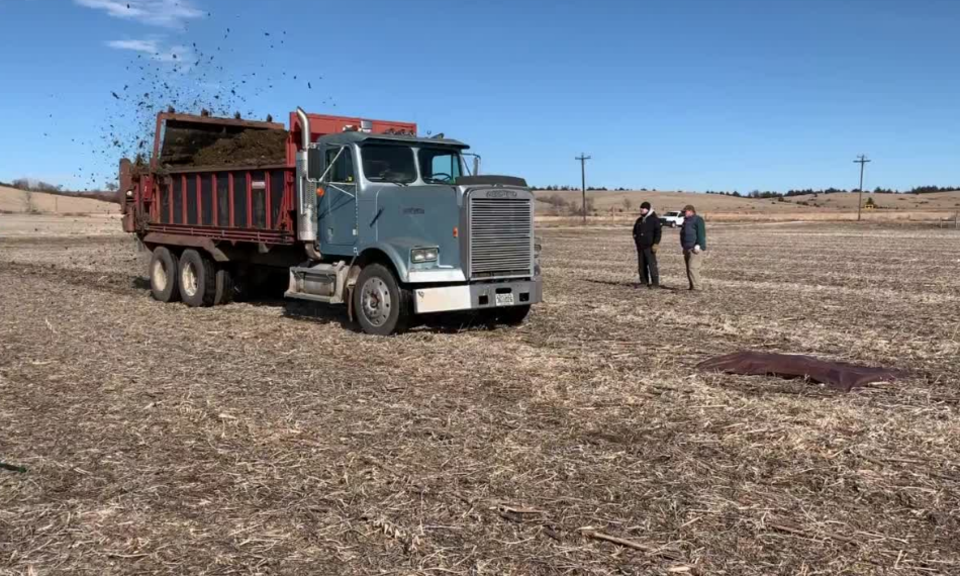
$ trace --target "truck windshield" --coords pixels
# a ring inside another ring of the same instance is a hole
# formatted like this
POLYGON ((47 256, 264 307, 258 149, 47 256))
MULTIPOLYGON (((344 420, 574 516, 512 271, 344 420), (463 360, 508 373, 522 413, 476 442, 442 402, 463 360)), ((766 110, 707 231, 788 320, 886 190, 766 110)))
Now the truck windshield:
POLYGON ((421 177, 425 183, 449 183, 454 181, 462 175, 461 155, 455 150, 439 148, 421 148, 419 152, 419 162, 421 177))
POLYGON ((417 176, 413 148, 401 145, 367 144, 361 149, 363 171, 367 179, 374 182, 390 182, 406 184, 414 182, 417 176))

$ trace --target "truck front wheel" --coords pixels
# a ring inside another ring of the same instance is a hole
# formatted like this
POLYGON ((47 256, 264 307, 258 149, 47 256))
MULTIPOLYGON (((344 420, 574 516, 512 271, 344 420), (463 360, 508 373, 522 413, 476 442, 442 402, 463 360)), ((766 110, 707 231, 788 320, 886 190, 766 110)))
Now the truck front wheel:
POLYGON ((372 264, 364 267, 358 278, 353 294, 353 306, 361 329, 368 334, 384 336, 404 332, 409 326, 411 311, 409 292, 401 287, 391 270, 380 264, 372 264))
POLYGON ((178 276, 178 257, 164 246, 158 246, 153 250, 149 270, 149 277, 152 297, 161 302, 174 302, 180 300, 180 293, 177 280, 178 276))
POLYGON ((181 256, 179 264, 179 276, 181 295, 183 302, 194 307, 210 306, 214 304, 216 297, 216 269, 214 263, 194 249, 186 249, 181 256))

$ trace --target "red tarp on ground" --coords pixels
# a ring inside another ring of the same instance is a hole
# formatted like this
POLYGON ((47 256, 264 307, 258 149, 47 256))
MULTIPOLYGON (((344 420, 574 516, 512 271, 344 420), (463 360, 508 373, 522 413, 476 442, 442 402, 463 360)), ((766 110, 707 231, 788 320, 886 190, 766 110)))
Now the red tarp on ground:
POLYGON ((904 376, 902 372, 891 369, 859 366, 845 363, 825 361, 809 356, 754 352, 739 352, 709 359, 697 365, 700 370, 745 375, 768 375, 789 378, 807 378, 815 382, 826 384, 836 389, 846 391, 874 382, 895 380, 904 376))

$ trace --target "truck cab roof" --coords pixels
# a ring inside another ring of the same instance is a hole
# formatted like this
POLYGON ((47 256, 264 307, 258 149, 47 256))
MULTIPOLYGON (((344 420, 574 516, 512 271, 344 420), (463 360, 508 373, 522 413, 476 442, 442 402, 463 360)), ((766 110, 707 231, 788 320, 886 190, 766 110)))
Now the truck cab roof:
POLYGON ((320 143, 338 145, 362 144, 369 142, 378 142, 398 144, 404 144, 412 146, 442 146, 460 149, 468 149, 469 145, 457 140, 444 138, 428 138, 406 135, 384 134, 378 134, 356 131, 349 131, 320 137, 316 142, 320 143))

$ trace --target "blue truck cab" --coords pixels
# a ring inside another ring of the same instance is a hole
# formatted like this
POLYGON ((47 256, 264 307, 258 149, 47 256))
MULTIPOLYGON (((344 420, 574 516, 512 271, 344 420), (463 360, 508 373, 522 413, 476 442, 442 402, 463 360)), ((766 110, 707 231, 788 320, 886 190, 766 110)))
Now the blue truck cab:
POLYGON ((494 321, 519 325, 542 296, 538 243, 534 234, 534 196, 522 178, 475 175, 480 162, 474 162, 474 174, 470 174, 464 156, 467 144, 442 137, 426 138, 409 135, 375 134, 358 129, 320 137, 315 143, 304 142, 297 164, 298 235, 307 246, 310 261, 290 269, 290 281, 286 296, 330 303, 346 303, 365 333, 390 334, 405 330, 415 315, 474 310, 494 321))

